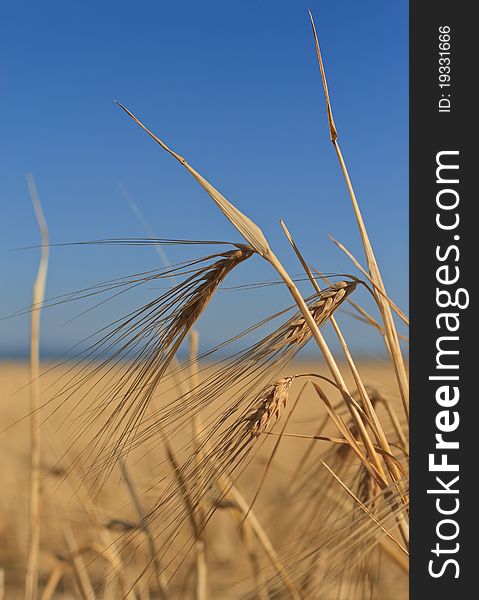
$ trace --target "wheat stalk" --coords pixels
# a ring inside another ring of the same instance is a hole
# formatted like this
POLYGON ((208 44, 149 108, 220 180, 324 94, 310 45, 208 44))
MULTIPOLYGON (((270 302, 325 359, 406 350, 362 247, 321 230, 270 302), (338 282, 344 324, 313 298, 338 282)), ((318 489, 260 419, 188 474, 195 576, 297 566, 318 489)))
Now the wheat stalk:
POLYGON ((41 456, 40 407, 40 326, 41 308, 43 303, 48 267, 49 247, 48 230, 33 176, 28 174, 27 181, 29 190, 41 236, 41 255, 36 279, 33 286, 32 305, 36 309, 32 312, 31 319, 30 348, 30 372, 31 386, 30 397, 31 431, 30 472, 29 544, 25 585, 25 600, 35 600, 38 596, 38 573, 40 534, 41 489, 41 479, 40 466, 41 456))
POLYGON ((323 85, 331 140, 333 144, 348 189, 366 256, 370 275, 374 283, 382 293, 378 295, 378 304, 385 327, 387 342, 386 346, 390 354, 395 371, 406 417, 409 418, 409 385, 403 357, 400 348, 398 335, 389 303, 385 300, 386 292, 376 259, 356 196, 338 141, 338 134, 333 116, 328 87, 323 61, 313 17, 310 11, 309 12, 323 85))

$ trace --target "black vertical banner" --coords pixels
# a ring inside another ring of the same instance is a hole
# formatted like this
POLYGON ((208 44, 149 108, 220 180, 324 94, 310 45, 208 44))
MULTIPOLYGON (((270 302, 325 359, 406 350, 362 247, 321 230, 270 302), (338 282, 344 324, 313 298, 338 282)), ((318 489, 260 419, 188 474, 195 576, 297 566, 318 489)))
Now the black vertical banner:
POLYGON ((472 3, 447 1, 410 2, 410 228, 411 326, 410 349, 411 381, 411 553, 410 599, 455 600, 477 597, 479 517, 478 465, 479 453, 479 342, 475 282, 479 275, 479 219, 475 207, 479 205, 476 178, 479 174, 477 111, 478 51, 479 31, 472 15, 472 3))

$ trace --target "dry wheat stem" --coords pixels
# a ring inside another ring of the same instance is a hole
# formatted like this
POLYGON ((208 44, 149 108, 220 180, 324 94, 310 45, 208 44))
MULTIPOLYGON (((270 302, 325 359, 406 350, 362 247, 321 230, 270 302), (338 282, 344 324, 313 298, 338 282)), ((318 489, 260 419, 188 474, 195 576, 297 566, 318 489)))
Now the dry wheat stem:
POLYGON ((165 447, 168 459, 172 467, 174 475, 178 482, 178 484, 187 512, 192 531, 196 542, 201 541, 201 535, 204 525, 200 520, 195 509, 195 502, 189 491, 188 484, 179 465, 174 452, 166 436, 163 431, 163 443, 165 447))
POLYGON ((378 444, 384 451, 383 455, 388 470, 393 481, 401 480, 402 476, 396 465, 395 461, 391 460, 392 452, 388 441, 381 424, 358 371, 343 335, 334 318, 331 321, 333 327, 340 342, 349 365, 356 385, 362 401, 365 412, 372 424, 372 429, 375 435, 378 444))
POLYGON ((255 583, 255 587, 258 600, 269 600, 269 596, 263 571, 260 558, 256 551, 253 532, 249 523, 242 518, 241 513, 236 506, 231 511, 237 518, 241 534, 241 539, 251 564, 255 583))
MULTIPOLYGON (((279 438, 283 437, 288 438, 323 441, 342 446, 350 446, 349 442, 345 439, 326 435, 308 434, 303 434, 288 432, 289 433, 284 432, 264 431, 262 435, 274 436, 279 438)), ((379 446, 374 446, 377 453, 383 456, 387 454, 389 459, 394 462, 399 470, 404 473, 404 469, 399 459, 398 459, 392 454, 387 453, 384 449, 379 446)), ((359 447, 364 447, 364 444, 358 440, 356 442, 359 447)))
POLYGON ((369 395, 373 398, 379 403, 383 404, 387 412, 396 433, 400 442, 402 449, 407 456, 409 456, 409 444, 402 426, 396 413, 390 401, 385 397, 379 393, 375 390, 370 390, 369 395))
POLYGON ((59 584, 63 577, 64 573, 68 570, 69 566, 68 564, 62 564, 62 563, 55 566, 50 575, 41 595, 41 600, 52 600, 59 584))
MULTIPOLYGON (((369 443, 365 447, 367 451, 367 456, 363 451, 340 415, 335 412, 327 396, 318 384, 311 382, 316 392, 323 402, 331 419, 345 439, 347 440, 351 448, 356 454, 365 468, 377 482, 382 489, 385 489, 389 486, 383 470, 377 468, 372 456, 380 457, 374 450, 374 446, 369 438, 369 443)), ((358 415, 359 423, 358 430, 365 429, 364 424, 358 415)), ((353 420, 355 421, 353 413, 353 420)))
POLYGON ((117 585, 118 573, 110 569, 105 575, 102 588, 102 600, 116 600, 118 594, 117 585))
MULTIPOLYGON (((206 558, 205 541, 202 529, 195 541, 196 561, 196 600, 206 600, 207 596, 207 579, 208 575, 206 558)), ((199 335, 197 331, 192 329, 189 336, 190 348, 189 346, 190 358, 190 372, 191 390, 197 389, 198 385, 198 357, 199 335)), ((198 470, 197 476, 201 488, 204 477, 202 468, 200 447, 201 443, 201 420, 198 414, 193 413, 192 419, 193 444, 198 470)), ((204 520, 204 509, 202 499, 199 499, 198 519, 201 524, 204 520)))
MULTIPOLYGON (((318 534, 331 523, 329 512, 332 506, 343 507, 340 512, 348 513, 344 497, 338 493, 334 486, 334 493, 331 497, 330 476, 325 481, 322 468, 316 475, 312 472, 305 474, 303 488, 307 495, 304 499, 305 506, 301 508, 300 514, 291 514, 292 523, 288 526, 297 527, 298 518, 309 524, 315 522, 316 515, 322 520, 318 534), (310 507, 313 503, 315 507, 314 512, 309 514, 310 507)), ((347 456, 352 457, 351 447, 346 457, 343 451, 331 448, 329 452, 332 460, 338 465, 335 469, 336 473, 342 471, 345 477, 350 475, 346 468, 347 456)), ((403 556, 395 546, 390 545, 386 549, 391 556, 398 562, 403 570, 406 565, 403 556)), ((298 540, 308 539, 306 531, 300 531, 297 535, 298 540)), ((296 488, 293 498, 297 499, 302 486, 296 488)), ((386 538, 380 537, 378 542, 381 546, 385 545, 386 538)), ((341 533, 337 531, 333 534, 340 541, 341 533)), ((339 553, 339 547, 337 548, 332 544, 333 553, 339 553)), ((317 545, 317 539, 313 536, 310 541, 317 545)), ((353 466, 354 472, 359 472, 356 466, 353 466)), ((346 532, 351 529, 351 525, 347 525, 346 532)), ((326 462, 330 462, 327 458, 323 458, 326 462)), ((393 489, 392 494, 398 494, 393 489)), ((309 446, 316 442, 312 441, 309 446)), ((352 597, 363 597, 356 595, 352 597)))
MULTIPOLYGON (((343 526, 339 528, 336 523, 332 524, 328 512, 318 524, 319 529, 313 531, 309 534, 304 533, 301 539, 310 540, 306 547, 310 548, 310 542, 322 550, 329 572, 335 565, 341 569, 344 564, 348 564, 348 569, 352 569, 356 560, 367 555, 369 550, 387 538, 378 536, 378 531, 376 527, 371 527, 371 520, 368 514, 353 501, 354 507, 352 512, 348 509, 345 496, 342 494, 343 490, 339 490, 334 486, 335 496, 330 498, 328 505, 335 503, 345 516, 341 519, 343 526), (327 556, 328 548, 331 552, 331 563, 327 556), (318 535, 323 537, 323 543, 318 542, 318 535)), ((368 500, 361 499, 362 503, 366 505, 383 527, 390 531, 394 531, 394 521, 399 513, 404 512, 405 508, 398 505, 397 509, 391 510, 390 502, 380 503, 380 509, 377 501, 384 497, 385 493, 397 494, 394 489, 390 488, 368 500)), ((323 494, 329 490, 328 483, 332 479, 327 472, 327 480, 322 482, 326 490, 322 487, 316 493, 323 494)), ((363 598, 363 595, 355 594, 352 598, 363 598)), ((406 557, 395 545, 397 549, 397 554, 406 557)), ((339 470, 342 466, 342 462, 338 462, 339 470)), ((345 477, 347 471, 342 471, 345 477)), ((334 581, 339 580, 335 576, 334 581)), ((335 469, 336 475, 339 472, 335 469)))
POLYGON ((29 190, 41 236, 41 254, 36 279, 34 283, 32 297, 32 305, 38 307, 31 315, 30 348, 30 378, 31 382, 30 397, 31 431, 30 474, 29 540, 29 544, 25 582, 25 600, 36 600, 38 596, 38 571, 40 536, 41 490, 41 480, 40 465, 41 457, 40 406, 40 326, 41 308, 43 303, 47 276, 49 251, 48 230, 33 177, 28 174, 27 181, 29 190))
MULTIPOLYGON (((389 487, 382 471, 372 470, 366 458, 362 453, 356 441, 339 415, 336 415, 322 389, 314 382, 313 385, 326 407, 333 421, 339 430, 350 443, 352 448, 362 460, 363 465, 375 479, 380 487, 385 490, 389 487)), ((388 449, 384 457, 392 476, 393 485, 399 494, 403 505, 407 505, 407 499, 402 492, 401 487, 402 476, 395 461, 391 460, 392 453, 387 442, 388 449)), ((409 542, 409 532, 407 524, 402 514, 398 512, 398 526, 406 546, 409 542)))
POLYGON ((368 262, 369 271, 375 284, 382 293, 377 295, 378 304, 385 327, 386 337, 388 341, 386 346, 390 354, 398 382, 406 418, 409 419, 409 385, 404 360, 401 352, 399 340, 391 309, 389 302, 385 299, 386 293, 375 257, 369 239, 349 176, 346 166, 337 142, 334 145, 345 177, 361 232, 368 262))

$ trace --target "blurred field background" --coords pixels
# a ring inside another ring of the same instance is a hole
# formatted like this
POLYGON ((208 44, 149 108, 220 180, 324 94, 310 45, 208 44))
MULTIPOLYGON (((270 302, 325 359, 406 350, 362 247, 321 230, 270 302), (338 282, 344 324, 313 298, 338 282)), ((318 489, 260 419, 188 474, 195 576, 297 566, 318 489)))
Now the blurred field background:
MULTIPOLYGON (((121 550, 125 564, 124 577, 131 586, 145 564, 150 560, 147 540, 141 530, 127 540, 120 526, 109 526, 114 522, 131 524, 138 522, 138 515, 120 471, 116 470, 94 501, 95 522, 81 499, 89 494, 89 478, 78 464, 72 474, 66 475, 83 447, 95 434, 95 429, 78 439, 74 437, 75 424, 68 417, 72 411, 69 405, 48 418, 43 426, 42 478, 43 500, 41 532, 40 578, 41 590, 69 552, 64 532, 72 534, 80 548, 102 543, 101 530, 105 529, 121 550)), ((0 421, 7 430, 0 437, 0 469, 2 482, 0 500, 0 563, 5 573, 7 599, 22 598, 28 535, 29 443, 28 398, 29 370, 27 364, 20 362, 2 362, 0 366, 0 421)), ((227 510, 219 511, 206 530, 210 598, 232 600, 248 596, 251 591, 252 572, 238 528, 238 523, 227 510)), ((284 437, 273 463, 264 492, 260 495, 255 509, 275 544, 281 549, 281 537, 295 538, 294 523, 285 519, 283 502, 309 440, 284 437)), ((150 446, 147 452, 143 449, 133 451, 127 461, 145 512, 154 505, 171 475, 159 444, 150 446)), ((285 432, 313 434, 324 413, 316 395, 307 390, 285 432)), ((385 556, 375 597, 382 600, 404 600, 407 596, 407 579, 397 565, 385 556)), ((391 368, 383 361, 360 363, 359 367, 366 383, 399 402, 392 381, 391 368)), ((84 562, 97 597, 122 598, 120 590, 109 590, 110 596, 104 596, 105 576, 112 566, 92 551, 84 553, 84 562)), ((251 499, 272 447, 265 446, 257 455, 252 466, 239 481, 246 497, 251 499)), ((72 365, 65 365, 41 377, 44 401, 73 376, 72 365)), ((183 566, 171 590, 173 598, 194 598, 191 556, 183 566)), ((76 598, 75 581, 72 573, 67 572, 55 598, 76 598)), ((287 372, 324 372, 324 365, 310 361, 297 361, 287 372)), ((190 535, 187 525, 175 546, 177 552, 190 535)), ((338 598, 338 590, 322 598, 338 598)), ((266 570, 268 564, 267 558, 260 556, 266 570)), ((317 440, 324 452, 327 444, 317 440)), ((85 409, 89 404, 87 399, 81 402, 85 409)), ((184 443, 185 431, 177 444, 184 443)), ((315 481, 310 481, 311 490, 315 490, 315 481)), ((327 432, 335 432, 329 425, 327 432)))

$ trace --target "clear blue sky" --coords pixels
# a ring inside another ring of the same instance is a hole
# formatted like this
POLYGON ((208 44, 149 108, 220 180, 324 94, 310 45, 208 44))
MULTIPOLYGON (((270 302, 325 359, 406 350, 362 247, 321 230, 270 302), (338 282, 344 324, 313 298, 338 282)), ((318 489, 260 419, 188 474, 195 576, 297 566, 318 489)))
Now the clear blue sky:
MULTIPOLYGON (((153 142, 112 101, 118 98, 264 229, 270 242, 292 272, 300 271, 277 222, 283 217, 311 262, 324 272, 351 272, 354 268, 326 238, 330 232, 362 258, 361 247, 349 200, 329 139, 320 79, 307 12, 311 7, 317 22, 341 142, 390 294, 407 309, 408 179, 408 25, 407 2, 287 0, 173 1, 158 0, 69 2, 48 0, 3 3, 0 30, 0 198, 1 317, 29 304, 39 251, 14 249, 38 243, 39 237, 25 181, 26 172, 34 173, 53 243, 146 235, 120 190, 125 190, 137 204, 157 237, 240 240, 237 234, 191 177, 153 142)), ((50 297, 111 278, 156 267, 159 257, 149 248, 53 247, 46 295, 50 297)), ((290 303, 286 292, 270 288, 256 292, 223 292, 200 326, 203 344, 214 343, 267 314, 267 307, 280 308, 290 303)), ((57 352, 135 306, 133 297, 109 309, 102 308, 66 325, 83 307, 73 305, 47 311, 43 320, 43 348, 57 352)), ((28 317, 0 321, 0 354, 23 353, 28 343, 28 317)), ((354 348, 375 352, 382 347, 375 334, 344 316, 354 348)), ((231 280, 231 284, 272 278, 270 268, 257 260, 231 280)), ((186 251, 168 248, 171 262, 183 259, 186 251)), ((140 294, 139 302, 155 291, 150 289, 140 294)), ((368 300, 362 291, 357 299, 368 300)))

